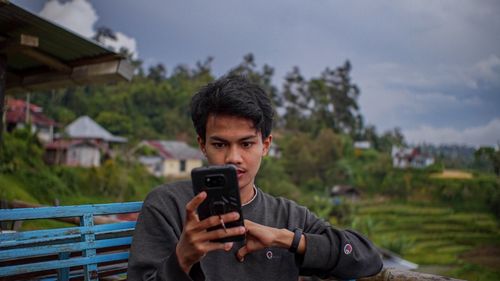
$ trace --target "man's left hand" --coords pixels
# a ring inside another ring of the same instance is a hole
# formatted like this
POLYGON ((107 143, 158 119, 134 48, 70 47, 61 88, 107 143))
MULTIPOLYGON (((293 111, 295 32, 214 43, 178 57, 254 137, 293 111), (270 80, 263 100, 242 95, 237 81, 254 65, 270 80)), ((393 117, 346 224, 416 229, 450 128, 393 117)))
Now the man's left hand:
MULTIPOLYGON (((273 247, 290 248, 293 239, 294 233, 286 229, 278 229, 258 224, 245 219, 244 223, 247 230, 246 235, 246 244, 238 250, 236 256, 239 261, 243 263, 245 255, 268 247, 273 247)), ((305 251, 305 237, 302 235, 297 252, 302 255, 305 251)))

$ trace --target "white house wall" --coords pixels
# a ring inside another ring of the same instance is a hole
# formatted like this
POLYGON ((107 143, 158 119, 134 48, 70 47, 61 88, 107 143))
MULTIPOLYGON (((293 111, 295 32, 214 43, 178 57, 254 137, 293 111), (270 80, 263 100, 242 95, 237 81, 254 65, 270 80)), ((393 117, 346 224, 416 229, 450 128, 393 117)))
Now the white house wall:
POLYGON ((76 147, 72 147, 68 149, 67 158, 67 164, 72 166, 91 167, 96 167, 100 166, 100 157, 101 157, 99 149, 89 146, 78 146, 76 147))
POLYGON ((164 161, 163 168, 163 176, 182 177, 189 177, 192 169, 198 167, 202 166, 202 160, 186 160, 186 167, 185 171, 181 172, 180 169, 180 164, 181 160, 173 159, 169 159, 164 161))

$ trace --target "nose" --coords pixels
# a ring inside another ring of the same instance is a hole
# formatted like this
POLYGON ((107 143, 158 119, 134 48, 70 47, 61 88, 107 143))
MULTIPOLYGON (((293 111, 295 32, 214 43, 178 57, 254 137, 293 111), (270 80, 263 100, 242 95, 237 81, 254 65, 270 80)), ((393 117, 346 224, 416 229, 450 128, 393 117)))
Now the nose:
POLYGON ((241 163, 242 163, 242 159, 241 154, 237 146, 235 144, 228 149, 226 154, 225 161, 226 164, 233 164, 237 165, 241 163))

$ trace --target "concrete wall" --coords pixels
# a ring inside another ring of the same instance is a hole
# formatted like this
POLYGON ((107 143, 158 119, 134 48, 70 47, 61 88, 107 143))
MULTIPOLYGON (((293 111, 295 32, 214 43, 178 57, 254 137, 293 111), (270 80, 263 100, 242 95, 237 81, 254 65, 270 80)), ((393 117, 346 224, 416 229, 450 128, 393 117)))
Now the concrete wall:
POLYGON ((68 149, 67 158, 67 162, 66 160, 67 165, 73 166, 90 167, 96 167, 100 166, 100 159, 101 155, 100 150, 96 148, 91 146, 76 146, 68 149))
POLYGON ((197 160, 193 159, 185 160, 185 170, 181 172, 181 160, 173 159, 169 159, 164 161, 163 168, 163 176, 180 177, 189 177, 192 169, 198 167, 202 166, 202 160, 197 160))

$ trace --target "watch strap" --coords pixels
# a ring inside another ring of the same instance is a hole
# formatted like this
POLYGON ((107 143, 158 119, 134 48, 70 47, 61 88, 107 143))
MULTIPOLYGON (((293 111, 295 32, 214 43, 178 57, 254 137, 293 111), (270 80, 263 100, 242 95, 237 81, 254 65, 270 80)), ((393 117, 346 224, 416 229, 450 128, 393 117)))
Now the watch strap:
POLYGON ((298 249, 301 238, 303 232, 302 229, 298 228, 295 228, 294 233, 294 235, 291 246, 290 245, 289 251, 293 253, 296 253, 298 249))

